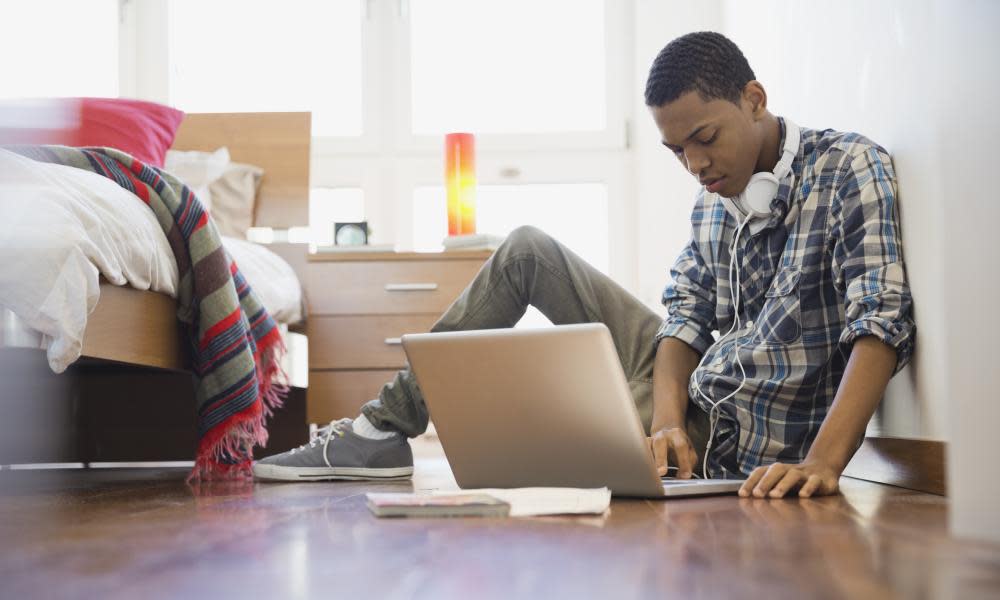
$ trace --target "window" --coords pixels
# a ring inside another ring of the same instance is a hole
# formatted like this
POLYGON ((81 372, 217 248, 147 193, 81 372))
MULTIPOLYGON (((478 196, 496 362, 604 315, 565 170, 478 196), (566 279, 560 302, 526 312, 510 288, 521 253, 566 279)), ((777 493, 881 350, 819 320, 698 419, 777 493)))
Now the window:
POLYGON ((479 133, 533 133, 575 131, 602 131, 606 125, 606 61, 604 0, 503 0, 415 0, 411 2, 410 33, 412 108, 412 133, 417 134, 442 134, 449 131, 473 131, 479 133))
MULTIPOLYGON (((477 232, 504 236, 520 225, 533 225, 547 232, 601 271, 607 274, 609 265, 607 185, 602 184, 583 183, 575 184, 484 185, 477 187, 476 200, 477 232)), ((447 233, 445 192, 443 186, 421 186, 414 191, 414 247, 419 250, 438 249, 447 233)))
POLYGON ((74 0, 37 0, 29 2, 8 3, 0 23, 0 73, 0 98, 35 98, 92 96, 115 97, 119 94, 118 35, 118 0, 91 0, 85 3, 74 0))
POLYGON ((263 0, 171 0, 169 10, 170 103, 188 112, 312 111, 313 133, 317 136, 360 136, 362 132, 362 80, 361 41, 362 3, 358 1, 290 0, 279 2, 263 0))
POLYGON ((409 102, 396 111, 396 136, 390 140, 400 183, 395 189, 396 240, 421 251, 439 248, 445 233, 442 152, 442 134, 451 131, 472 131, 477 139, 477 231, 504 235, 520 224, 532 224, 544 229, 608 275, 621 275, 631 237, 627 235, 625 219, 609 213, 609 199, 625 197, 628 183, 621 174, 627 153, 625 143, 626 98, 628 94, 628 3, 603 0, 492 1, 480 0, 402 0, 409 9, 401 12, 396 64, 404 66, 403 80, 385 83, 408 91, 409 102))
MULTIPOLYGON (((608 201, 607 186, 603 184, 571 184, 485 185, 477 187, 477 232, 504 236, 520 225, 533 225, 547 232, 606 275, 609 270, 608 201)), ((440 248, 441 242, 447 233, 445 192, 443 186, 422 186, 415 189, 413 201, 414 227, 414 245, 417 250, 434 250, 440 248)), ((521 327, 543 327, 551 325, 550 321, 536 308, 530 306, 516 326, 521 327)))
POLYGON ((443 133, 462 129, 476 134, 479 231, 502 234, 521 224, 534 224, 546 230, 627 287, 631 289, 633 243, 626 119, 635 101, 631 12, 634 0, 396 0, 172 0, 168 2, 128 2, 126 28, 143 52, 137 54, 135 94, 189 111, 309 111, 313 112, 311 227, 288 232, 288 239, 307 239, 320 244, 331 243, 333 222, 368 220, 375 244, 393 244, 402 250, 439 248, 443 235, 443 133), (611 203, 625 208, 608 211, 611 203))

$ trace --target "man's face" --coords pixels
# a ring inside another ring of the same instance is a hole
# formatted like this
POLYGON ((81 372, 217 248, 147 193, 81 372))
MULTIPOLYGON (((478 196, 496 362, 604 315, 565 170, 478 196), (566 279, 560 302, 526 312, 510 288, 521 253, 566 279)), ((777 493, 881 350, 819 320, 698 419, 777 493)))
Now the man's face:
POLYGON ((759 105, 755 106, 755 99, 745 92, 738 105, 723 99, 704 100, 696 91, 688 91, 673 101, 658 107, 652 107, 651 111, 666 147, 671 150, 686 169, 709 191, 725 197, 735 197, 744 189, 755 171, 761 151, 763 136, 759 117, 759 105))

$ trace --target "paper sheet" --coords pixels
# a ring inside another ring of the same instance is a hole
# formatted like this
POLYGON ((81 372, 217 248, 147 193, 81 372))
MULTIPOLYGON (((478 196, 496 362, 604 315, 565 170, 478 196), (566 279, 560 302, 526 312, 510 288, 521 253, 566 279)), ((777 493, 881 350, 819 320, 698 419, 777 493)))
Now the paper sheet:
MULTIPOLYGON (((531 487, 503 489, 496 488, 468 489, 461 490, 460 494, 486 494, 507 502, 511 505, 510 516, 515 517, 566 514, 602 514, 610 507, 611 493, 607 487, 590 489, 579 488, 531 487)), ((436 490, 431 493, 436 495, 447 494, 452 495, 457 493, 453 490, 436 490)))

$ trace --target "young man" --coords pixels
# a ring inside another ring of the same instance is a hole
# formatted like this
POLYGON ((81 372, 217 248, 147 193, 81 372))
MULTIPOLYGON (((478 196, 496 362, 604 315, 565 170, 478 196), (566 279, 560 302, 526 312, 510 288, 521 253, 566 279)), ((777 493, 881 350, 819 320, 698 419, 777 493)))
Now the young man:
MULTIPOLYGON (((893 166, 885 150, 857 134, 801 129, 767 111, 767 95, 739 49, 720 33, 703 32, 685 35, 669 43, 652 63, 645 98, 665 145, 702 185, 692 215, 692 238, 675 263, 663 299, 669 314, 665 320, 553 239, 529 226, 514 231, 431 331, 511 327, 531 303, 556 324, 603 321, 610 329, 661 475, 675 467, 678 476, 746 477, 740 495, 776 498, 797 490, 799 496, 836 493, 840 475, 858 446, 891 375, 909 361, 914 337, 910 297, 901 255, 893 166)), ((257 476, 282 479, 405 477, 412 473, 412 455, 405 437, 423 433, 429 416, 412 373, 405 369, 362 409, 362 416, 329 424, 310 445, 257 463, 257 476)))

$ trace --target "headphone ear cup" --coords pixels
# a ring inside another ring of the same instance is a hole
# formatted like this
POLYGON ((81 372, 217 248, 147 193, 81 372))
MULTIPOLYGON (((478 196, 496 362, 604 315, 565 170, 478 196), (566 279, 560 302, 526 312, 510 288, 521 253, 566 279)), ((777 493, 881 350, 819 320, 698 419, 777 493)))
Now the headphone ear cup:
POLYGON ((779 181, 772 173, 762 172, 753 174, 743 193, 743 207, 747 212, 760 217, 770 216, 770 205, 778 191, 779 181))

